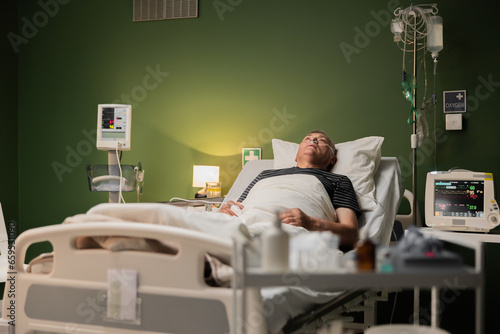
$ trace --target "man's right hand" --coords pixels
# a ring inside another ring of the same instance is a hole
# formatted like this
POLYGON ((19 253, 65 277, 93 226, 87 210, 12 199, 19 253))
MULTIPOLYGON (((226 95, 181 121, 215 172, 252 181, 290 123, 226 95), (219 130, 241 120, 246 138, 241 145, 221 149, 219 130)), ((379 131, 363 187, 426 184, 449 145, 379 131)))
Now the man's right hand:
POLYGON ((219 211, 221 213, 227 214, 231 216, 236 216, 238 215, 231 210, 232 205, 233 206, 237 206, 239 209, 243 209, 243 204, 242 206, 241 202, 235 202, 231 200, 230 200, 223 204, 219 211))

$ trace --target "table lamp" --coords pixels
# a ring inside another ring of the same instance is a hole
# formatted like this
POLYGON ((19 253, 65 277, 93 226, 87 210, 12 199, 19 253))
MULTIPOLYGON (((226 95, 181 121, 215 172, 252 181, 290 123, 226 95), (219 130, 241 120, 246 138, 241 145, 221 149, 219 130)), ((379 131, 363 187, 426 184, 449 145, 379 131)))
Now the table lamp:
POLYGON ((195 198, 202 198, 207 197, 206 186, 206 182, 219 182, 219 166, 213 166, 193 165, 193 180, 192 187, 203 187, 195 194, 195 198))

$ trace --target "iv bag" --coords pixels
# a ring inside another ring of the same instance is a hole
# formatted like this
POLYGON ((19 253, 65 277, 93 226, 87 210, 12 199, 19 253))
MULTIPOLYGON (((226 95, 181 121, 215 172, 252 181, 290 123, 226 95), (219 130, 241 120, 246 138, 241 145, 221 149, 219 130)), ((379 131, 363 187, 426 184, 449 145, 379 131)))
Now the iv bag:
POLYGON ((431 16, 428 20, 428 28, 427 45, 427 49, 431 52, 434 59, 438 57, 438 52, 443 49, 443 19, 439 16, 431 16))

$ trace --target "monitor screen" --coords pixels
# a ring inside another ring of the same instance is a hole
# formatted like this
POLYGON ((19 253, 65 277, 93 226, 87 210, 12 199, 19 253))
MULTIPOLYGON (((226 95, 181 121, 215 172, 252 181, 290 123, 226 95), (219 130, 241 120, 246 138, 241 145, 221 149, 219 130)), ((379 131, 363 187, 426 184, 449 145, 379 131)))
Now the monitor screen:
POLYGON ((434 216, 468 217, 473 217, 484 218, 484 180, 435 180, 435 185, 434 189, 435 193, 434 198, 434 216))
POLYGON ((114 129, 115 125, 115 108, 102 108, 102 129, 114 129))
POLYGON ((97 142, 96 143, 97 148, 101 150, 130 150, 131 128, 131 114, 132 110, 130 105, 112 104, 100 104, 98 107, 97 142))
POLYGON ((427 173, 425 197, 425 224, 430 227, 437 229, 455 231, 480 232, 488 232, 500 224, 500 209, 495 200, 494 195, 494 188, 493 175, 490 173, 466 171, 431 172, 427 173))

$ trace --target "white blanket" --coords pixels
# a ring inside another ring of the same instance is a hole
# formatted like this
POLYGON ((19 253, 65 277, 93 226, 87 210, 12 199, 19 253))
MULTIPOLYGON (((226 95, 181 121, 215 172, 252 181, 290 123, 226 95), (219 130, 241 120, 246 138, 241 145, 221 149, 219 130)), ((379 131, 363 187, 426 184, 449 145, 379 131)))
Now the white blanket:
MULTIPOLYGON (((276 219, 278 213, 290 208, 299 208, 307 214, 314 217, 336 221, 336 213, 327 193, 319 180, 313 176, 307 175, 291 175, 272 177, 259 181, 252 189, 243 203, 244 207, 240 215, 236 217, 218 213, 190 211, 174 206, 152 203, 112 204, 107 203, 98 205, 90 209, 86 214, 99 214, 113 217, 128 221, 158 224, 181 227, 199 231, 229 239, 239 224, 245 224, 251 233, 257 234, 264 230, 276 219)), ((282 226, 290 233, 305 232, 305 228, 287 225, 282 226)))
MULTIPOLYGON (((288 175, 272 177, 261 180, 251 189, 246 198, 242 203, 244 207, 240 216, 251 232, 257 233, 263 230, 268 224, 264 223, 272 223, 276 218, 278 213, 291 208, 299 208, 307 214, 313 217, 335 221, 337 220, 337 216, 330 199, 324 187, 318 179, 311 175, 302 175, 288 175)), ((285 226, 289 232, 296 232, 300 230, 291 226, 285 226)))

